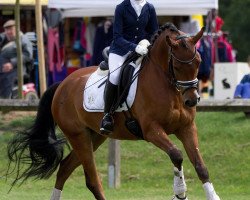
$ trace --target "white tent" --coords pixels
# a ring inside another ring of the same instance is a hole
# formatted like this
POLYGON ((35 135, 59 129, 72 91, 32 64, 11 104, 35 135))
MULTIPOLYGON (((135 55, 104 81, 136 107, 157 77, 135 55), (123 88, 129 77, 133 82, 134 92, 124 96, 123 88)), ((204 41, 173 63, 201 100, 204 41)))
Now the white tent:
MULTIPOLYGON (((48 0, 48 7, 51 8, 63 9, 63 17, 79 17, 88 16, 92 17, 97 16, 113 16, 115 8, 118 3, 122 2, 122 0, 48 0)), ((206 15, 208 11, 214 8, 218 10, 218 0, 147 0, 154 4, 158 16, 172 16, 183 15, 181 16, 188 15, 199 14, 206 15)))

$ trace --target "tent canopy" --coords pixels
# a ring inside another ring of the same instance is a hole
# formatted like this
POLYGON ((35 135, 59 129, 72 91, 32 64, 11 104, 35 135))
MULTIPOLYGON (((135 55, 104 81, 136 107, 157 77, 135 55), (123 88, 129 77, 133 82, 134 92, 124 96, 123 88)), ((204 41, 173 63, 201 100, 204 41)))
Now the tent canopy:
MULTIPOLYGON (((63 9, 63 17, 81 17, 88 16, 92 17, 97 16, 113 16, 115 8, 118 3, 122 2, 122 0, 48 0, 48 7, 51 8, 63 9)), ((206 15, 208 11, 214 8, 218 10, 218 0, 146 0, 151 3, 155 6, 156 10, 158 16, 172 16, 183 15, 181 16, 197 14, 206 15)))
MULTIPOLYGON (((36 2, 35 0, 20 0, 20 5, 27 6, 32 6, 30 5, 34 6, 36 2)), ((5 5, 9 5, 11 6, 16 4, 16 0, 0 0, 0 6, 3 5, 3 6, 5 5)), ((48 0, 41 0, 41 5, 46 5, 48 4, 48 0)))

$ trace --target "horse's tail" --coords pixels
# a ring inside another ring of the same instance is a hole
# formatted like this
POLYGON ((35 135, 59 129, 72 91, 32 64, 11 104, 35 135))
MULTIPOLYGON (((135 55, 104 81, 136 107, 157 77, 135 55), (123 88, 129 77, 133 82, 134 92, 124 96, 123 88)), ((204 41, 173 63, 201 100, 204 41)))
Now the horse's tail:
POLYGON ((59 83, 56 83, 47 90, 42 97, 39 103, 38 111, 33 125, 28 129, 22 132, 17 133, 14 137, 9 143, 7 149, 8 153, 9 163, 7 175, 8 175, 16 171, 16 175, 15 179, 12 184, 13 187, 19 180, 22 182, 31 177, 38 179, 44 179, 49 178, 56 169, 63 158, 63 146, 64 140, 56 140, 55 129, 55 123, 52 115, 51 108, 52 100, 59 83), (16 163, 14 168, 10 173, 10 167, 11 162, 16 163), (23 168, 25 164, 27 167, 23 168))

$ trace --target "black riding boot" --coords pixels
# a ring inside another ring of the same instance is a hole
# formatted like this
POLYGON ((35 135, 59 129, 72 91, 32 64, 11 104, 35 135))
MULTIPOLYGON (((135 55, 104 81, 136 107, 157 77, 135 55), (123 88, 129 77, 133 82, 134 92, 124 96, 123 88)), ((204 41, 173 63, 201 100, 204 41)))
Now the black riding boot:
POLYGON ((104 108, 104 116, 101 123, 101 127, 100 129, 101 133, 107 135, 113 131, 114 124, 114 120, 111 111, 111 109, 115 102, 117 97, 116 95, 117 95, 118 86, 113 84, 109 81, 108 80, 106 87, 104 97, 104 103, 105 101, 104 108))

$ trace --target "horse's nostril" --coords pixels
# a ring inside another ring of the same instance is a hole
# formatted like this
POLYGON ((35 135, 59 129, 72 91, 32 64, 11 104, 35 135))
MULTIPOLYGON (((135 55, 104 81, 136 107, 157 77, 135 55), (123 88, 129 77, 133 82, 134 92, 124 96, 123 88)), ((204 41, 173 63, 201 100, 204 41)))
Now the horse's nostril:
POLYGON ((185 103, 186 106, 191 107, 196 106, 198 102, 198 98, 197 100, 186 100, 185 103))

